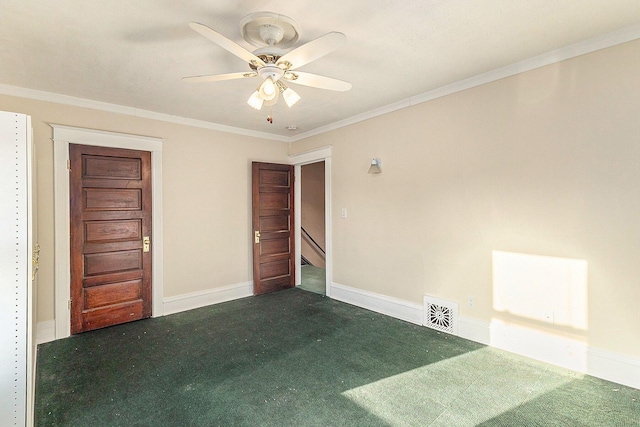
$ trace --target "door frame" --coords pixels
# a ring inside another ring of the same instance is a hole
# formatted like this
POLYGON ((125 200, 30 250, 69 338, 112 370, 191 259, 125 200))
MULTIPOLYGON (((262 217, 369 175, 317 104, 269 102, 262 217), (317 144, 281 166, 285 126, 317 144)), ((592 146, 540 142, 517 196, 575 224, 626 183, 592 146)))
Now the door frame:
POLYGON ((295 252, 296 286, 300 285, 301 281, 301 187, 301 166, 322 161, 325 161, 325 229, 326 273, 325 290, 327 298, 331 296, 332 274, 333 263, 332 260, 332 249, 331 214, 332 210, 331 203, 331 146, 327 146, 305 152, 292 155, 289 156, 289 163, 294 165, 294 174, 295 178, 294 195, 295 246, 295 252))
POLYGON ((54 155, 54 256, 55 260, 54 271, 55 340, 70 336, 70 312, 69 308, 70 290, 70 209, 69 174, 67 168, 67 162, 69 158, 69 144, 74 144, 139 150, 151 152, 152 184, 152 234, 154 238, 152 256, 152 317, 163 316, 163 266, 162 187, 162 139, 97 130, 50 124, 53 129, 54 155))

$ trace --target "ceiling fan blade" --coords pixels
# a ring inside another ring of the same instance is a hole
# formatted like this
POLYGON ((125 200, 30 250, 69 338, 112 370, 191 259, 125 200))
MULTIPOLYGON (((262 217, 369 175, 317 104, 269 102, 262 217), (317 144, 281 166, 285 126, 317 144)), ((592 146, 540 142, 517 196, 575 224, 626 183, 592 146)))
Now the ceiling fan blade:
POLYGON ((352 87, 351 83, 345 81, 309 73, 296 71, 288 71, 283 78, 284 81, 311 87, 336 91, 349 91, 352 87))
POLYGON ((297 48, 281 57, 277 62, 278 67, 284 65, 288 69, 295 69, 307 64, 340 48, 346 42, 346 36, 338 32, 331 32, 320 37, 297 48))
POLYGON ((212 41, 228 51, 249 63, 252 63, 256 66, 263 66, 265 65, 263 61, 255 55, 229 39, 210 28, 202 24, 194 22, 190 22, 189 26, 198 33, 212 41))
POLYGON ((196 83, 203 82, 211 82, 229 80, 245 78, 249 78, 257 76, 257 73, 253 72, 238 72, 236 73, 209 75, 183 77, 182 80, 186 82, 192 82, 196 83))

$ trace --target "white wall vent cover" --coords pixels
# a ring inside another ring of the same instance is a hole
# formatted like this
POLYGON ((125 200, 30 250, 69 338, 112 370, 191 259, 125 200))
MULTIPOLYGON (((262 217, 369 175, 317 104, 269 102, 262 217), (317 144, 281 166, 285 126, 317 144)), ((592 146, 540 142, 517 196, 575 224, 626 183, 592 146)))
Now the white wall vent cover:
POLYGON ((424 316, 423 325, 430 328, 454 335, 458 335, 458 315, 459 307, 458 303, 424 295, 424 316))

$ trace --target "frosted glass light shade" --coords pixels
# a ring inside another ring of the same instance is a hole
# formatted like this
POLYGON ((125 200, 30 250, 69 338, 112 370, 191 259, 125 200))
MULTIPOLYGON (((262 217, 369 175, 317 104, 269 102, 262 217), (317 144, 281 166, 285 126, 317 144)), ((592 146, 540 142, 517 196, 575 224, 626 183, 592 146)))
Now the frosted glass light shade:
POLYGON ((276 86, 275 82, 269 77, 264 80, 259 89, 260 95, 264 101, 271 101, 276 97, 279 90, 276 86))
POLYGON ((300 97, 296 92, 289 88, 285 89, 282 95, 288 107, 292 107, 294 104, 300 100, 300 97))
POLYGON ((263 100, 259 92, 255 91, 248 100, 247 103, 252 107, 257 110, 261 109, 263 104, 263 100))

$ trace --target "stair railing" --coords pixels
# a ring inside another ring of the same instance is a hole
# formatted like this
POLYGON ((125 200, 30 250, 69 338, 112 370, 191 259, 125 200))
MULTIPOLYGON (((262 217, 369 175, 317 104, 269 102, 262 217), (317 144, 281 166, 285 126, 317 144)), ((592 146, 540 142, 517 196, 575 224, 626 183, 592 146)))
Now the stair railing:
MULTIPOLYGON (((326 259, 326 253, 325 251, 305 229, 304 227, 301 227, 302 236, 312 247, 315 251, 320 253, 323 260, 326 259)), ((302 256, 303 262, 309 263, 307 264, 312 265, 308 260, 307 258, 303 256, 303 258, 302 256)))

